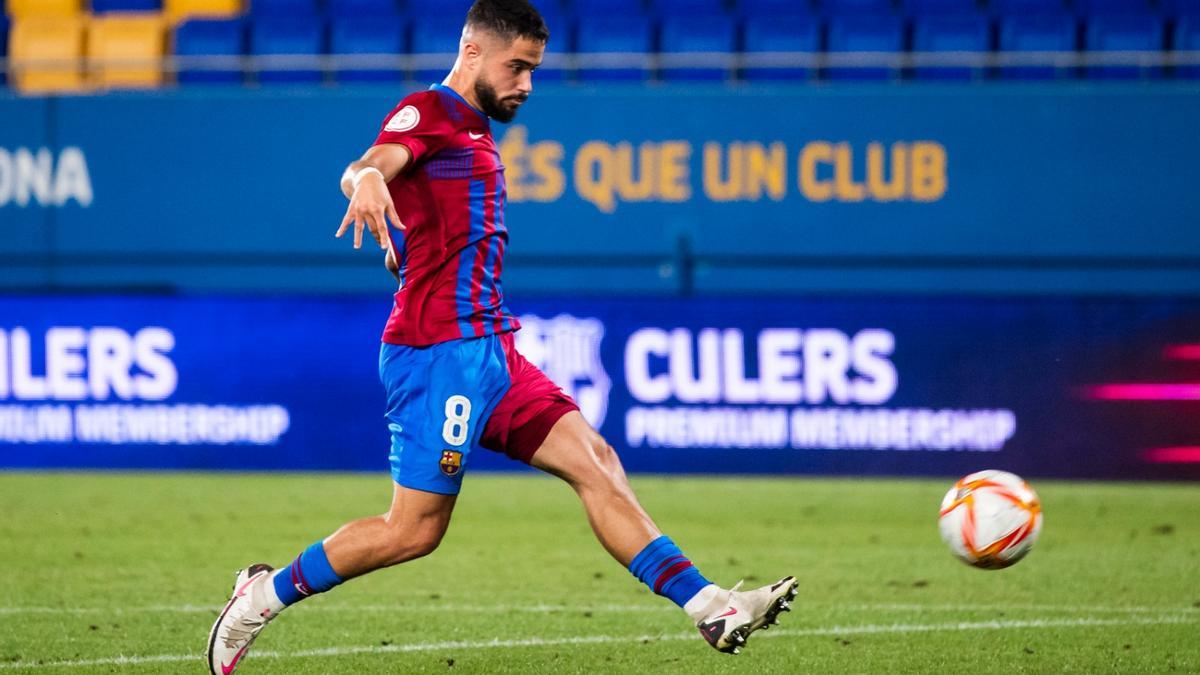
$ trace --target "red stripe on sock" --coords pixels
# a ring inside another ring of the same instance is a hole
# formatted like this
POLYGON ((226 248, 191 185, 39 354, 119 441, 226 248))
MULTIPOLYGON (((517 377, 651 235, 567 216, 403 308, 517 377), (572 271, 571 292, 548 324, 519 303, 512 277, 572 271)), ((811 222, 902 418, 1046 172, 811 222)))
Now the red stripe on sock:
POLYGON ((652 574, 659 574, 665 569, 678 562, 686 560, 684 555, 681 554, 668 557, 657 566, 652 574))
POLYGON ((686 559, 673 565, 660 575, 655 581, 654 590, 655 594, 660 594, 662 587, 674 577, 686 569, 693 567, 691 561, 686 559))

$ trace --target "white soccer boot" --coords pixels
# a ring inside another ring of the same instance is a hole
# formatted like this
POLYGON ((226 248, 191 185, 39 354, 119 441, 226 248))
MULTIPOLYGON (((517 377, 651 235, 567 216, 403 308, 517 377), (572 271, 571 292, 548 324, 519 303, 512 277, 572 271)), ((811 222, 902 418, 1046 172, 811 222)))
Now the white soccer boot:
POLYGON ((696 626, 707 641, 715 648, 723 653, 738 654, 752 632, 759 629, 766 629, 778 622, 778 616, 781 612, 790 611, 790 602, 797 596, 797 582, 794 577, 788 576, 773 584, 748 591, 739 591, 742 581, 727 591, 720 591, 707 607, 703 618, 696 622, 696 626))
POLYGON ((255 639, 268 622, 277 615, 277 610, 273 611, 267 602, 265 585, 271 583, 270 576, 273 568, 264 564, 256 564, 239 571, 235 583, 232 596, 214 624, 208 640, 207 657, 210 670, 213 675, 229 675, 233 673, 255 639))

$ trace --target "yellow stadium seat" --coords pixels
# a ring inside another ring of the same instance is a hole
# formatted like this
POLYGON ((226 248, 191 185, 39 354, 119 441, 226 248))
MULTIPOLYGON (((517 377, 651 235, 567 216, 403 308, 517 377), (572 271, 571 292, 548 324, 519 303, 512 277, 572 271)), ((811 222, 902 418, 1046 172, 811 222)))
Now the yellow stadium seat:
POLYGON ((11 29, 9 50, 11 79, 19 91, 26 93, 42 93, 58 91, 78 91, 85 88, 83 65, 86 20, 83 16, 71 17, 35 17, 16 18, 11 29))
POLYGON ((7 0, 6 7, 6 13, 17 19, 35 16, 78 16, 84 12, 81 0, 7 0))
POLYGON ((164 0, 163 9, 169 21, 175 23, 191 17, 228 17, 242 14, 244 10, 243 0, 164 0))
POLYGON ((90 23, 88 41, 88 63, 92 83, 101 88, 151 88, 161 86, 163 82, 162 60, 165 48, 165 21, 160 13, 109 13, 92 18, 90 23))

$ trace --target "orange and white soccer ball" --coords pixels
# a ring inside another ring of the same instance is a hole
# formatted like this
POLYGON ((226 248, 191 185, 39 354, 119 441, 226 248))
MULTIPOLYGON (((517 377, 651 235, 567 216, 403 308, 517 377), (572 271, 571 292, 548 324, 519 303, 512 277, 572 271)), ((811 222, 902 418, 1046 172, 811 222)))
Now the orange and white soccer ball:
POLYGON ((973 566, 985 569, 999 569, 1015 564, 1029 552, 1040 534, 1043 519, 1040 501, 1032 488, 1020 476, 1000 470, 984 470, 966 476, 956 482, 941 503, 939 527, 942 537, 956 557, 973 566))

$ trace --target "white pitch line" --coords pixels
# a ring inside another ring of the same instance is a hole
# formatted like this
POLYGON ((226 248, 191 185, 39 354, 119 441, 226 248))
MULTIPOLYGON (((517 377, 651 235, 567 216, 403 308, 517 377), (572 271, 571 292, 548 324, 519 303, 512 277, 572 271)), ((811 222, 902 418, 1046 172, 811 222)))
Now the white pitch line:
MULTIPOLYGON (((956 622, 928 624, 891 624, 835 626, 804 629, 777 629, 758 634, 754 639, 773 638, 972 631, 1045 628, 1104 627, 1139 625, 1191 624, 1199 622, 1195 617, 1162 616, 1151 618, 1108 619, 1097 618, 1012 620, 1008 621, 956 622)), ((452 641, 414 644, 335 647, 284 652, 272 651, 253 652, 255 659, 282 659, 457 650, 566 646, 602 644, 630 644, 648 641, 674 641, 699 640, 693 631, 684 633, 631 636, 611 636, 607 635, 479 641, 452 641)), ((174 655, 123 656, 97 659, 53 661, 21 661, 0 663, 0 670, 22 668, 79 668, 93 666, 134 666, 146 664, 202 661, 200 654, 174 655)))
MULTIPOLYGON (((664 603, 650 605, 636 604, 556 605, 549 604, 479 605, 447 603, 435 603, 419 605, 379 604, 312 603, 306 605, 305 613, 318 612, 450 612, 473 613, 575 613, 592 612, 641 613, 676 612, 676 607, 664 603)), ((808 603, 803 606, 810 609, 847 611, 952 612, 1023 611, 1082 614, 1093 613, 1141 614, 1200 613, 1200 607, 1192 606, 1161 607, 1145 606, 1063 606, 1039 604, 1007 605, 1000 607, 986 607, 981 605, 900 603, 839 604, 829 603, 808 603)), ((89 614, 93 613, 122 614, 152 613, 215 614, 220 610, 220 605, 186 605, 156 605, 125 607, 94 607, 0 606, 0 615, 39 614, 89 614)))

